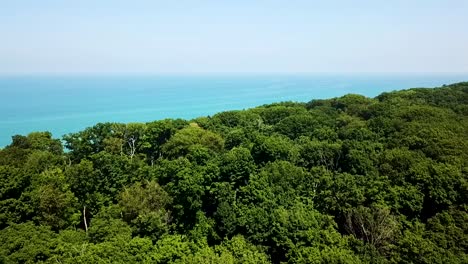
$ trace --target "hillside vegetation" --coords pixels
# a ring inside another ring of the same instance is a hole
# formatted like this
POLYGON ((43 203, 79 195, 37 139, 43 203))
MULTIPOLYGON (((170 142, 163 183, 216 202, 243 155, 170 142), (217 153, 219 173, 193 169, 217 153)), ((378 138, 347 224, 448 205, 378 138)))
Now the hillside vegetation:
POLYGON ((241 111, 230 111, 191 120, 169 119, 145 123, 99 123, 82 131, 64 136, 62 141, 45 131, 13 136, 11 144, 0 151, 0 263, 319 263, 468 263, 468 82, 432 89, 421 88, 380 94, 375 99, 353 94, 326 100, 313 100, 307 103, 283 102, 241 111))

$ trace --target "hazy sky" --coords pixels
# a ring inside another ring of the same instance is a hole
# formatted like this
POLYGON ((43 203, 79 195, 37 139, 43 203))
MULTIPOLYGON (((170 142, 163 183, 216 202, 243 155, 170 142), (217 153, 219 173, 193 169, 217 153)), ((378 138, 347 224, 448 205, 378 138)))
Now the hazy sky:
POLYGON ((144 73, 283 72, 468 72, 468 0, 341 0, 316 1, 310 0, 288 0, 278 1, 232 0, 192 1, 174 0, 160 1, 130 0, 126 1, 112 0, 0 0, 0 74, 35 73, 144 73))

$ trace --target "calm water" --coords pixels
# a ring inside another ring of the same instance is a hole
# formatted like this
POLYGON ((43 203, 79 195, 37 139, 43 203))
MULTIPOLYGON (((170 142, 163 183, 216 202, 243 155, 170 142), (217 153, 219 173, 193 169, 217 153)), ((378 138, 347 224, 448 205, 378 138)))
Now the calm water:
POLYGON ((51 131, 56 138, 66 133, 79 131, 98 122, 143 122, 166 118, 194 118, 200 116, 211 115, 224 110, 243 109, 274 102, 291 100, 306 102, 312 99, 340 96, 349 93, 357 93, 372 97, 382 92, 415 87, 433 87, 461 81, 468 81, 468 75, 427 74, 427 75, 319 75, 302 76, 298 75, 226 76, 152 76, 112 77, 108 76, 96 77, 59 77, 55 76, 27 77, 0 77, 0 147, 9 144, 13 134, 26 134, 32 131, 51 131))

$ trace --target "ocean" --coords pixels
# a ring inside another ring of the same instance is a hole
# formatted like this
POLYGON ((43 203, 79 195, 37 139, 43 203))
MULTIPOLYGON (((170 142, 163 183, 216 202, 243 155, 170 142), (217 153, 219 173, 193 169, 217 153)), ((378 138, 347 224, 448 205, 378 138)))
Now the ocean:
POLYGON ((120 76, 0 76, 0 148, 11 143, 11 136, 17 134, 26 134, 33 131, 50 131, 56 139, 67 133, 80 131, 99 122, 144 122, 168 118, 180 118, 189 119, 201 116, 212 115, 220 111, 250 108, 264 104, 283 101, 296 101, 305 102, 315 99, 330 98, 352 93, 373 97, 383 92, 418 87, 434 87, 457 82, 468 81, 468 74, 353 74, 291 75, 281 74, 247 75, 216 75, 120 76))

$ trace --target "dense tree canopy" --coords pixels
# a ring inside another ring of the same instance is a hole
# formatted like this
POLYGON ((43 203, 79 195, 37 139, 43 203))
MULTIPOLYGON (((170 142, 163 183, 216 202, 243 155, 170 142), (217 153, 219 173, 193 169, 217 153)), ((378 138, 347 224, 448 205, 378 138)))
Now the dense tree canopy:
POLYGON ((468 82, 432 89, 414 89, 384 93, 373 99, 353 94, 326 100, 313 100, 307 103, 282 102, 240 111, 230 111, 191 120, 169 119, 145 123, 100 123, 79 132, 65 135, 62 142, 45 131, 13 136, 11 144, 0 150, 0 263, 389 263, 468 263, 468 82))

